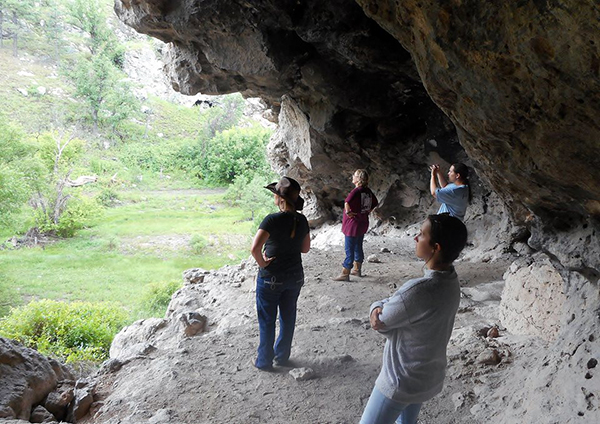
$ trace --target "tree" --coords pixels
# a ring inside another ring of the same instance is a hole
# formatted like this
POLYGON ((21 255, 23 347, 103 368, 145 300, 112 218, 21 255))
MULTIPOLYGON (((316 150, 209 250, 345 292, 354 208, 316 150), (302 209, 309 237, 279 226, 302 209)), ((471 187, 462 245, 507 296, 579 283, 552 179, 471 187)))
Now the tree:
POLYGON ((77 229, 82 228, 89 218, 96 214, 100 208, 93 200, 80 198, 74 201, 72 196, 68 191, 67 183, 73 168, 83 149, 83 142, 71 136, 67 137, 63 134, 47 132, 39 136, 37 142, 38 149, 37 154, 47 171, 46 175, 40 179, 35 188, 35 192, 30 202, 35 211, 35 218, 38 229, 43 233, 51 233, 61 236, 69 237, 73 235, 77 229))
POLYGON ((109 124, 114 129, 125 119, 129 117, 135 110, 139 109, 137 101, 133 95, 124 75, 120 69, 122 65, 124 50, 106 24, 106 15, 97 0, 75 0, 70 7, 71 20, 74 25, 89 36, 87 44, 90 53, 79 58, 71 74, 76 86, 76 95, 82 98, 88 106, 91 119, 96 131, 99 124, 109 124))
MULTIPOLYGON (((33 0, 0 0, 0 33, 1 35, 6 28, 9 31, 13 40, 13 55, 17 57, 18 51, 18 41, 23 32, 23 24, 31 23, 35 23, 38 17, 38 11, 36 4, 33 0), (9 20, 5 22, 5 15, 9 20)), ((4 37, 2 36, 0 40, 4 37)))
POLYGON ((64 45, 63 37, 64 27, 64 18, 67 13, 62 2, 55 0, 45 0, 42 4, 42 8, 40 9, 42 29, 45 37, 48 41, 48 45, 53 49, 51 54, 56 62, 60 62, 62 45, 64 45))
POLYGON ((26 171, 29 166, 27 157, 31 155, 31 149, 23 140, 23 134, 18 128, 10 124, 0 115, 0 225, 7 227, 12 225, 15 216, 21 208, 28 198, 31 191, 26 171))

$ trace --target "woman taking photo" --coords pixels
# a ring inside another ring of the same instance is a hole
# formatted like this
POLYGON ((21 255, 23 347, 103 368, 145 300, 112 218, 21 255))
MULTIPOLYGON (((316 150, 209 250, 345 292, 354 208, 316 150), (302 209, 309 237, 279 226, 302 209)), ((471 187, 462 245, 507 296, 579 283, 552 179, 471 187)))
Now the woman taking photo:
POLYGON ((273 361, 277 365, 285 365, 289 360, 296 319, 297 302, 304 280, 301 254, 309 252, 310 246, 309 226, 305 216, 296 212, 303 209, 304 200, 299 196, 301 188, 298 182, 288 177, 282 177, 278 183, 272 183, 265 187, 273 193, 275 205, 279 207, 279 212, 266 216, 260 225, 252 244, 251 253, 260 268, 257 279, 256 294, 256 303, 259 325, 260 339, 257 358, 254 364, 260 370, 272 371, 273 361), (280 327, 279 336, 275 342, 276 321, 278 312, 280 327))

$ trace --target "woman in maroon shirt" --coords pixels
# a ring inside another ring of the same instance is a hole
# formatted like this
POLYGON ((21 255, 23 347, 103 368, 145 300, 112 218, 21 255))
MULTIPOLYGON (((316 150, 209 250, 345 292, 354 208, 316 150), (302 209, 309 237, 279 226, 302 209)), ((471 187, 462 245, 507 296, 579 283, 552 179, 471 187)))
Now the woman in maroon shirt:
POLYGON ((368 217, 371 211, 378 205, 378 201, 375 195, 368 187, 368 174, 366 170, 362 169, 357 169, 352 176, 352 182, 356 187, 350 192, 345 200, 342 227, 342 231, 345 236, 345 245, 346 257, 343 263, 342 273, 337 277, 332 280, 337 281, 349 281, 350 274, 354 275, 361 276, 362 263, 364 258, 363 245, 363 238, 369 227, 369 221, 368 217))

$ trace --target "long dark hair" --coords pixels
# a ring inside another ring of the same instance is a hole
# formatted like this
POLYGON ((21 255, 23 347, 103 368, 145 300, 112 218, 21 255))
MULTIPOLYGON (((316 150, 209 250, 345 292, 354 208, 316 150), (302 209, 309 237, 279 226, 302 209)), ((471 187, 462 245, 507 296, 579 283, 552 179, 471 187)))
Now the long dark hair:
POLYGON ((472 200, 472 194, 469 180, 468 178, 469 174, 469 170, 467 166, 463 163, 455 163, 451 165, 454 167, 454 172, 461 175, 460 176, 461 182, 468 186, 468 193, 469 197, 468 198, 470 204, 472 200))
POLYGON ((291 213, 293 216, 293 224, 292 229, 290 235, 290 239, 292 239, 295 237, 297 225, 298 218, 297 213, 295 209, 295 205, 291 202, 285 198, 279 195, 276 195, 280 198, 279 202, 283 201, 287 204, 290 209, 292 209, 291 213))

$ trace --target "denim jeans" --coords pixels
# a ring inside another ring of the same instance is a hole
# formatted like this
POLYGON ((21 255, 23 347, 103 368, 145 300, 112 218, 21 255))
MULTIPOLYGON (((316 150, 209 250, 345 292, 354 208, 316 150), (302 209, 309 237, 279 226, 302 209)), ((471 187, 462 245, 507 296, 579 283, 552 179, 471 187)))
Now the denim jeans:
POLYGON ((268 280, 258 277, 256 291, 256 302, 260 336, 257 358, 255 364, 257 368, 267 368, 271 366, 274 358, 283 363, 289 359, 295 326, 297 305, 297 300, 304 282, 304 274, 297 274, 278 280, 274 277, 268 280), (279 309, 279 336, 275 342, 276 321, 279 309))
POLYGON ((416 424, 418 415, 422 404, 404 404, 385 397, 376 387, 374 387, 360 421, 360 424, 416 424))
POLYGON ((363 262, 364 259, 363 244, 364 235, 355 237, 345 236, 345 247, 346 257, 343 263, 343 268, 349 269, 353 267, 353 262, 363 262))

